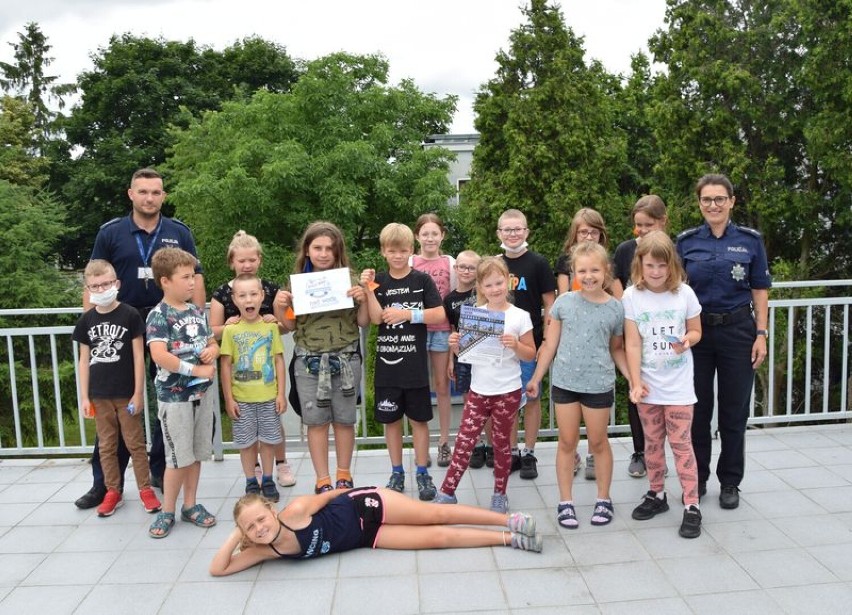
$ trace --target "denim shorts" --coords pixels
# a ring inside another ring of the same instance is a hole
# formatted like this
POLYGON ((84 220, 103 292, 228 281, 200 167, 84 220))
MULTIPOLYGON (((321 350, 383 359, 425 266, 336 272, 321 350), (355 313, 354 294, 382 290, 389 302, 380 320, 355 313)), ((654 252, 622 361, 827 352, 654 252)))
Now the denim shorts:
POLYGON ((523 396, 522 401, 522 405, 526 403, 526 400, 532 400, 539 399, 541 395, 541 385, 539 388, 539 395, 533 398, 528 395, 525 390, 527 385, 534 374, 537 364, 535 360, 530 361, 520 361, 522 390, 523 396))
POLYGON ((449 352, 449 347, 448 339, 449 337, 449 331, 427 331, 427 350, 437 352, 449 352))

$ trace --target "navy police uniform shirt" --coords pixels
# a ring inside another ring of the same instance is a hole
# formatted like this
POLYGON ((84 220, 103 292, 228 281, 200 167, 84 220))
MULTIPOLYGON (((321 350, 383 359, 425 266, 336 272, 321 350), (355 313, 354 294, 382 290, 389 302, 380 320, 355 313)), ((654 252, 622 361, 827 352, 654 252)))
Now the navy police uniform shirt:
POLYGON ((677 251, 687 273, 689 284, 695 292, 705 313, 728 313, 752 302, 751 289, 767 289, 771 287, 771 279, 768 268, 767 257, 761 236, 758 231, 729 222, 722 237, 715 237, 707 224, 682 232, 677 238, 677 251))
MULTIPOLYGON (((177 247, 197 256, 194 240, 188 227, 180 221, 160 215, 159 226, 149 233, 137 226, 130 215, 120 218, 116 218, 102 225, 96 237, 91 259, 104 259, 112 264, 121 283, 117 300, 138 308, 152 307, 162 300, 163 294, 153 279, 144 280, 144 268, 149 268, 153 253, 164 247, 177 247)), ((199 262, 194 270, 198 274, 203 273, 199 262)))

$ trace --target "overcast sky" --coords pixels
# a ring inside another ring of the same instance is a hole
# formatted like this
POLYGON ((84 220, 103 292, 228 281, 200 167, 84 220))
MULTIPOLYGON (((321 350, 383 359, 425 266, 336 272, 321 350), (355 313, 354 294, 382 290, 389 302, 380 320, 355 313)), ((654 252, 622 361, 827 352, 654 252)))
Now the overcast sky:
MULTIPOLYGON (((529 0, 266 0, 81 0, 1 0, 0 13, 0 61, 12 61, 13 49, 7 43, 15 41, 27 22, 36 21, 48 39, 54 61, 47 73, 58 75, 63 82, 74 81, 79 73, 93 67, 89 55, 107 44, 111 35, 125 33, 177 40, 194 39, 197 43, 222 49, 237 40, 256 35, 284 46, 291 57, 310 60, 339 50, 356 53, 382 53, 389 59, 392 83, 411 77, 422 91, 458 95, 459 101, 451 132, 473 132, 472 100, 480 85, 495 75, 495 53, 507 47, 510 32, 524 21, 519 7, 529 0)), ((647 39, 664 24, 665 0, 560 0, 567 25, 584 38, 587 57, 597 58, 612 72, 628 73, 631 54, 646 50, 647 39)))

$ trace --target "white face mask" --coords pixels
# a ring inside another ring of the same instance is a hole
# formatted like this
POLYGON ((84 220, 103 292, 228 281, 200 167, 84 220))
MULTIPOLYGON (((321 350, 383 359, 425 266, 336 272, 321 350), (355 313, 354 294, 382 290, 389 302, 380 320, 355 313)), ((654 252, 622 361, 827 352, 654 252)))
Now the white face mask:
POLYGON ((501 249, 505 251, 508 254, 518 254, 526 250, 528 246, 528 242, 524 241, 523 243, 515 247, 510 247, 503 243, 501 245, 501 249))
POLYGON ((91 303, 97 306, 104 307, 111 305, 117 299, 118 290, 114 285, 113 287, 102 292, 98 293, 90 293, 89 300, 90 298, 91 303))

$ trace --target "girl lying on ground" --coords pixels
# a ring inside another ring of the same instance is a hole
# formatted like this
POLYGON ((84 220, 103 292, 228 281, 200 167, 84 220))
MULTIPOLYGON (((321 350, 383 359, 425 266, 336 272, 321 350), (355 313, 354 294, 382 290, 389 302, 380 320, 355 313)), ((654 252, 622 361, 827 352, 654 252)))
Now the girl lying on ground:
POLYGON ((502 514, 470 506, 441 506, 417 501, 385 488, 365 487, 349 490, 338 490, 296 498, 278 513, 270 502, 255 494, 246 495, 235 504, 234 516, 237 526, 215 555, 209 572, 216 577, 238 572, 269 559, 305 559, 361 547, 405 550, 502 546, 538 552, 542 550, 542 537, 535 532, 535 519, 524 513, 502 514), (459 524, 486 525, 506 528, 501 530, 453 526, 459 524))

